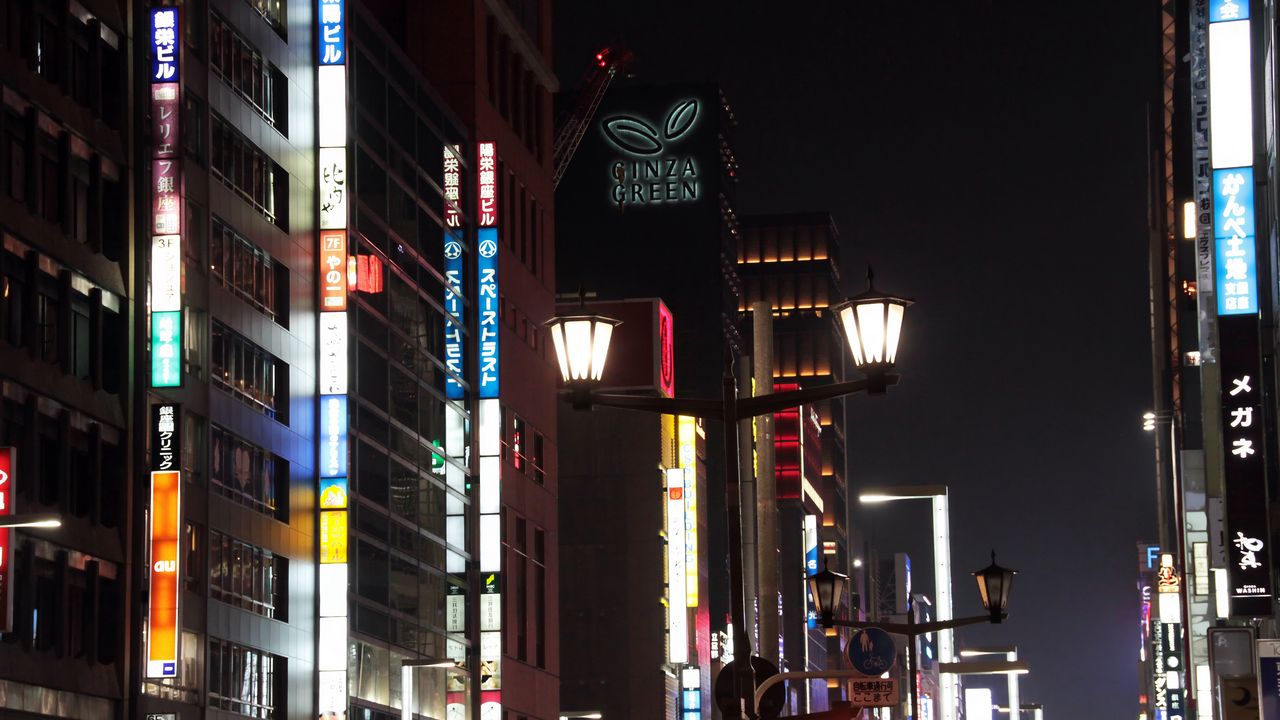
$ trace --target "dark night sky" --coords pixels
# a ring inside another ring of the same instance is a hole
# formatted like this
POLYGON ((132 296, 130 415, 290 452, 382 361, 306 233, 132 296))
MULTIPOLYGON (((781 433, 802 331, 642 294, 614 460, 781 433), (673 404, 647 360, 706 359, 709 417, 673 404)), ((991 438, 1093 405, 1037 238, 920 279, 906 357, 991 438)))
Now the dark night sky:
MULTIPOLYGON (((735 143, 742 166, 738 213, 831 210, 842 233, 846 292, 860 292, 865 263, 873 262, 880 287, 914 297, 900 354, 901 385, 885 397, 854 400, 849 434, 851 484, 948 483, 951 489, 956 614, 978 613, 977 593, 966 571, 984 566, 993 546, 1003 564, 1020 570, 1008 623, 958 631, 960 645, 1017 644, 1033 670, 1023 683, 1023 702, 1044 702, 1049 718, 1132 716, 1136 709, 1136 542, 1154 536, 1152 442, 1139 426, 1151 395, 1145 252, 1145 115, 1158 25, 1152 2, 1122 1, 1084 11, 1072 3, 928 2, 743 3, 676 0, 556 0, 556 72, 571 90, 599 46, 622 41, 637 53, 636 75, 653 82, 718 78, 740 120, 735 143)), ((931 567, 927 503, 889 505, 864 514, 864 526, 882 552, 908 551, 918 572, 931 567)))

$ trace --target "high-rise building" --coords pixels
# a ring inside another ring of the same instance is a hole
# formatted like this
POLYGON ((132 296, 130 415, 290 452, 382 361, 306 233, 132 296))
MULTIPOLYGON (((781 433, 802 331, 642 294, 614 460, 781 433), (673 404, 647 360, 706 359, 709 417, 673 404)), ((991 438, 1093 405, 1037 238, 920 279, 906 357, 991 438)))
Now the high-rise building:
POLYGON ((0 717, 122 718, 128 710, 136 637, 127 630, 134 621, 131 547, 145 527, 135 511, 144 496, 130 433, 146 414, 146 401, 133 395, 131 323, 145 302, 131 253, 130 186, 135 162, 129 124, 133 98, 126 73, 135 54, 125 1, 81 4, 26 0, 0 4, 0 80, 3 84, 0 148, 0 367, 0 515, 54 513, 62 519, 61 528, 0 530, 0 717))
POLYGON ((476 312, 476 357, 464 360, 471 373, 469 386, 478 398, 474 440, 479 482, 477 556, 483 583, 478 612, 481 716, 550 720, 559 714, 558 578, 555 360, 541 324, 555 312, 555 220, 551 163, 552 145, 551 96, 559 88, 551 68, 551 2, 369 0, 369 4, 413 65, 430 81, 469 134, 476 231, 474 260, 461 266, 478 277, 468 307, 476 312))
POLYGON ((1275 431, 1270 420, 1278 409, 1272 358, 1278 340, 1273 328, 1278 305, 1274 267, 1279 254, 1274 176, 1280 167, 1272 99, 1277 89, 1270 49, 1276 42, 1276 2, 1211 1, 1162 3, 1151 37, 1150 190, 1148 236, 1152 330, 1153 405, 1144 420, 1155 448, 1159 561, 1147 633, 1143 713, 1148 717, 1223 717, 1215 698, 1236 697, 1240 687, 1261 688, 1263 704, 1280 694, 1269 682, 1280 660, 1253 638, 1275 639, 1276 591, 1272 488, 1277 475, 1275 431))
MULTIPOLYGON (((820 562, 857 580, 851 552, 845 443, 846 416, 843 398, 775 414, 773 431, 778 527, 777 586, 782 597, 781 658, 788 669, 820 669, 840 667, 841 648, 849 633, 843 631, 830 636, 809 620, 804 586, 792 579, 821 570, 820 562), (822 558, 809 556, 815 548, 822 558)), ((744 287, 738 306, 745 330, 752 326, 753 303, 768 303, 772 314, 772 375, 775 391, 812 387, 845 381, 846 346, 836 319, 827 309, 843 299, 839 269, 839 233, 829 213, 816 212, 744 217, 736 265, 744 287)), ((825 681, 812 687, 808 697, 825 694, 825 681)), ((866 593, 855 584, 849 591, 860 599, 866 593)), ((833 689, 832 700, 839 700, 839 691, 833 689)), ((761 548, 769 543, 761 536, 761 548)))
MULTIPOLYGON (((661 297, 673 317, 674 362, 681 397, 720 398, 726 347, 736 353, 742 349, 735 313, 740 285, 734 264, 739 229, 733 206, 737 166, 731 143, 735 116, 717 86, 710 84, 643 85, 619 79, 604 97, 558 187, 557 267, 560 291, 569 295, 581 288, 604 299, 661 297)), ((684 715, 684 688, 691 690, 696 676, 703 703, 692 715, 710 712, 710 679, 717 654, 711 651, 712 636, 725 631, 730 618, 728 564, 710 559, 728 557, 722 426, 710 420, 705 425, 706 485, 698 500, 707 513, 706 552, 707 594, 697 600, 709 623, 688 628, 698 655, 674 662, 648 642, 645 665, 635 667, 637 685, 615 690, 642 706, 684 715), (658 672, 666 676, 665 687, 652 683, 658 672)), ((605 633, 603 624, 590 632, 575 630, 575 668, 584 664, 588 648, 607 648, 618 639, 605 633)), ((564 697, 585 703, 602 695, 587 676, 575 676, 564 697)), ((644 437, 657 439, 657 418, 628 418, 607 413, 644 437)), ((576 438, 596 438, 607 431, 603 426, 584 429, 577 418, 562 420, 576 438)), ((651 534, 665 530, 656 504, 644 511, 651 534)), ((591 577, 565 575, 560 591, 566 595, 591 577)), ((645 617, 662 618, 660 588, 647 595, 655 606, 645 617)), ((577 481, 600 469, 574 458, 577 481)), ((582 552, 582 535, 566 538, 566 550, 582 552)), ((561 440, 566 456, 584 451, 561 440)), ((620 472, 651 476, 642 469, 620 468, 620 472)), ((611 351, 612 362, 628 362, 611 351)), ((561 614, 566 623, 578 616, 561 614)))

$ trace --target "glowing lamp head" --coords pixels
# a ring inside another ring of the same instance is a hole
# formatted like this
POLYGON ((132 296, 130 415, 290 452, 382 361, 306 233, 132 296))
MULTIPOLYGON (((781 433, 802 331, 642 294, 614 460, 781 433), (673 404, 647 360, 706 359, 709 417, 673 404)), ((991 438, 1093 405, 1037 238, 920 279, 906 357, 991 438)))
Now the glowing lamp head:
MULTIPOLYGON (((895 364, 905 310, 913 301, 909 299, 885 294, 876 291, 873 284, 873 273, 868 269, 868 290, 833 307, 850 348, 855 366, 870 378, 882 380, 884 376, 895 364)), ((877 387, 874 391, 883 393, 883 387, 877 387)))
POLYGON ((563 381, 569 388, 592 388, 601 382, 613 330, 621 321, 597 315, 581 314, 577 315, 553 317, 545 323, 550 333, 563 381))
POLYGON ((1006 615, 1011 583, 1016 571, 995 564, 995 555, 994 550, 991 555, 991 565, 978 571, 971 573, 975 578, 978 585, 983 607, 990 613, 992 623, 1000 623, 1006 615))
POLYGON ((834 619, 835 607, 839 600, 848 581, 848 576, 830 570, 825 564, 823 570, 809 576, 807 580, 815 611, 824 627, 831 627, 834 619))

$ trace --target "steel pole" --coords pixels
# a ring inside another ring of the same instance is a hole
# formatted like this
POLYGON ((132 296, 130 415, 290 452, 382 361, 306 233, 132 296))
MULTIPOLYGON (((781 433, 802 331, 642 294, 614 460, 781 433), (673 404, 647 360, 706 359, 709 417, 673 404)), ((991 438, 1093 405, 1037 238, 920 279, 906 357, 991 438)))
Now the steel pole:
POLYGON ((917 637, 914 626, 916 625, 914 600, 908 596, 907 617, 907 623, 909 627, 907 648, 908 652, 908 681, 911 712, 911 720, 919 720, 917 685, 917 645, 916 641, 917 637))
POLYGON ((734 628, 735 697, 739 698, 744 713, 749 720, 755 720, 754 695, 755 686, 753 670, 751 666, 752 649, 745 619, 743 571, 741 506, 739 479, 739 444, 737 414, 737 389, 734 374, 732 353, 726 347, 724 376, 722 385, 724 458, 728 535, 730 582, 730 613, 734 628))
MULTIPOLYGON (((759 606, 758 612, 760 656, 780 666, 778 647, 779 626, 778 599, 779 594, 777 505, 772 413, 765 413, 754 418, 758 441, 755 507, 756 524, 756 557, 759 606)), ((773 329, 772 306, 766 301, 752 303, 753 335, 753 367, 755 383, 753 396, 765 396, 773 393, 773 329)))

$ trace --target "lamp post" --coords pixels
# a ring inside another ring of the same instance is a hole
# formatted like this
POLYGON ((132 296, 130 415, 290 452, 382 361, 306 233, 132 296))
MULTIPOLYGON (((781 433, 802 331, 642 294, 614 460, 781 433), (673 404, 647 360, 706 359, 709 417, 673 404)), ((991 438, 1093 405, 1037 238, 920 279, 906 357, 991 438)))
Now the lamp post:
POLYGON ((848 577, 825 568, 808 579, 816 611, 824 627, 875 628, 891 633, 904 635, 911 639, 908 655, 908 680, 912 719, 919 720, 918 694, 916 687, 917 661, 913 640, 920 635, 986 622, 999 624, 1007 616, 1008 598, 1014 571, 997 565, 992 552, 992 565, 972 573, 978 585, 983 606, 988 614, 964 618, 940 620, 926 623, 916 623, 913 605, 908 601, 907 623, 867 622, 835 619, 834 615, 836 602, 848 577))
POLYGON ((884 394, 888 386, 897 383, 898 377, 890 372, 896 360, 905 309, 912 303, 911 299, 878 293, 871 284, 872 273, 868 272, 868 290, 831 308, 844 332, 855 366, 866 376, 862 379, 811 388, 739 398, 732 354, 726 346, 720 399, 671 398, 603 393, 599 391, 612 334, 620 321, 589 313, 583 305, 577 314, 550 318, 545 324, 550 333, 569 402, 578 410, 586 410, 596 405, 664 414, 693 416, 718 421, 722 424, 730 569, 730 613, 733 626, 735 654, 742 660, 733 664, 733 694, 750 720, 757 718, 753 692, 757 684, 750 660, 752 653, 746 620, 743 568, 741 500, 739 493, 739 421, 811 403, 859 393, 884 394))
POLYGON ((53 528, 60 527, 62 523, 60 516, 53 514, 18 514, 0 516, 0 529, 11 528, 53 528))
MULTIPOLYGON (((990 656, 1003 656, 1008 661, 1013 662, 1017 661, 1017 650, 1015 646, 1008 646, 1004 647, 968 648, 959 652, 960 657, 964 658, 990 656)), ((1013 708, 1020 708, 1019 673, 1010 673, 1008 677, 1008 707, 1013 708)), ((1019 711, 1015 710, 1010 720, 1018 720, 1020 716, 1019 711)))
MULTIPOLYGON (((868 488, 858 495, 861 503, 868 504, 917 499, 929 499, 931 503, 934 557, 935 597, 938 619, 944 621, 953 617, 951 577, 948 486, 944 485, 910 485, 890 487, 868 488)), ((940 703, 942 720, 955 720, 954 706, 959 700, 953 676, 941 675, 940 679, 941 691, 944 701, 940 703)), ((954 661, 954 637, 950 629, 939 633, 938 645, 940 663, 954 661)))

